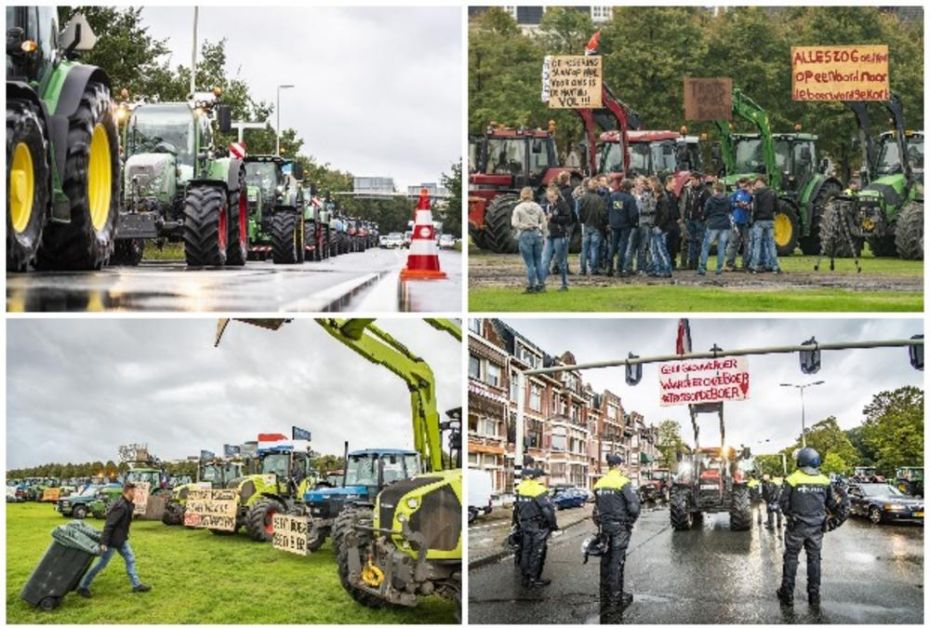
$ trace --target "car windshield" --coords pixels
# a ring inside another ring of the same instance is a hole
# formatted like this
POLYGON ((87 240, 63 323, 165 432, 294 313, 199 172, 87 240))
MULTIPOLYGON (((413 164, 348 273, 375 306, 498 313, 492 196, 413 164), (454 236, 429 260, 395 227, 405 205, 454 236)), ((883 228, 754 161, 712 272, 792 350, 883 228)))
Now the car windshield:
POLYGON ((488 144, 487 155, 487 164, 485 170, 486 174, 496 174, 519 175, 523 173, 526 156, 526 141, 522 138, 494 138, 486 140, 488 144))
POLYGON ((264 457, 261 462, 261 474, 275 474, 279 477, 284 478, 288 478, 290 455, 282 453, 269 454, 264 457))
POLYGON ((763 145, 761 139, 757 137, 738 137, 734 138, 735 148, 735 167, 736 173, 750 173, 761 172, 765 167, 763 152, 763 145))
POLYGON ((864 495, 870 497, 902 497, 905 495, 893 486, 882 484, 867 484, 861 486, 864 495))
POLYGON ((128 136, 127 156, 141 153, 160 152, 167 148, 176 152, 178 163, 193 166, 194 156, 194 119, 189 106, 185 105, 143 105, 136 109, 132 116, 128 136))
POLYGON ((91 485, 84 488, 78 495, 86 497, 89 496, 95 496, 103 488, 100 486, 91 485))
POLYGON ((378 483, 377 457, 372 455, 365 454, 363 455, 350 455, 348 461, 345 479, 345 486, 359 485, 377 487, 378 483))
POLYGON ((247 162, 245 165, 247 185, 255 186, 259 188, 265 196, 274 194, 277 182, 277 172, 276 165, 272 162, 247 162))

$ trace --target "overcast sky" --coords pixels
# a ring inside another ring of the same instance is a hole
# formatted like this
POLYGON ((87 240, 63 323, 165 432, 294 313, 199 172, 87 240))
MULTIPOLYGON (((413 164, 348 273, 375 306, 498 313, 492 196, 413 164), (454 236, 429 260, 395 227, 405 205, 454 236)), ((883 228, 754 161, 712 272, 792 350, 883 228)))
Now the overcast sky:
MULTIPOLYGON (((295 128, 304 140, 303 152, 357 176, 392 176, 399 187, 437 181, 460 158, 464 105, 460 76, 462 71, 461 11, 459 7, 322 8, 314 7, 207 7, 200 8, 198 38, 215 42, 225 37, 229 74, 247 81, 254 99, 274 103, 278 84, 295 84, 295 88, 281 91, 281 126, 295 128)), ((146 7, 142 15, 152 37, 169 41, 172 67, 191 64, 193 7, 146 7)))
MULTIPOLYGON (((119 444, 148 443, 153 454, 167 460, 198 454, 201 448, 221 453, 223 444, 256 440, 258 432, 290 432, 292 424, 311 430, 314 450, 341 455, 346 438, 352 449, 370 447, 413 447, 409 394, 404 382, 383 367, 371 363, 336 341, 312 320, 296 320, 275 332, 232 321, 218 349, 213 347, 216 319, 24 319, 8 321, 7 414, 7 464, 10 469, 50 462, 77 462, 116 459, 119 444)), ((439 413, 462 405, 461 352, 454 338, 417 319, 380 320, 378 324, 430 364, 436 376, 439 413)))
MULTIPOLYGON (((876 393, 906 385, 923 387, 923 373, 910 367, 906 348, 875 349, 822 352, 821 369, 815 376, 801 373, 797 353, 748 357, 750 376, 750 400, 726 404, 725 414, 728 445, 748 444, 756 453, 772 452, 791 445, 800 434, 800 398, 797 390, 779 387, 780 383, 802 384, 824 379, 825 383, 805 390, 805 405, 808 426, 833 414, 845 430, 862 422, 862 411, 876 393)), ((708 351, 715 343, 724 350, 800 343, 814 336, 820 343, 908 338, 923 331, 921 320, 893 319, 690 319, 694 351, 708 351)), ((549 354, 558 355, 569 349, 579 363, 624 358, 630 352, 642 356, 674 353, 678 319, 504 319, 549 354)), ((643 365, 643 378, 638 386, 626 386, 623 367, 584 371, 581 377, 599 391, 608 389, 620 396, 625 410, 642 412, 648 422, 656 424, 665 419, 674 419, 683 427, 682 434, 687 442, 693 442, 693 433, 687 407, 660 407, 657 366, 643 365)), ((699 424, 702 445, 718 445, 720 440, 716 415, 702 415, 699 424)))

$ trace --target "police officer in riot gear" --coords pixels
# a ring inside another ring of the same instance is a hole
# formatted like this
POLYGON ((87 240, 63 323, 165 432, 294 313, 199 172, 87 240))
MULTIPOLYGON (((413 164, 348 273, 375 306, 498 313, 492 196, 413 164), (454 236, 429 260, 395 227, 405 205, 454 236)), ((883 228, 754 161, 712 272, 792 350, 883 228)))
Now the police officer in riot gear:
POLYGON ((606 543, 606 552, 601 556, 600 577, 600 593, 602 609, 610 610, 625 609, 633 600, 632 594, 624 592, 624 576, 625 558, 633 527, 640 513, 640 503, 630 481, 622 472, 623 457, 616 454, 608 454, 606 458, 609 470, 594 486, 595 506, 593 519, 606 543))
POLYGON ((807 559, 807 581, 808 603, 816 608, 820 603, 821 553, 823 536, 828 524, 828 506, 836 504, 833 488, 828 477, 820 472, 821 459, 819 453, 812 448, 806 447, 798 451, 796 458, 798 469, 785 479, 780 496, 780 506, 787 519, 782 581, 781 586, 776 593, 781 602, 790 606, 793 602, 793 595, 800 551, 803 546, 807 559))
POLYGON ((766 506, 767 516, 766 528, 771 530, 774 526, 775 517, 777 516, 777 524, 780 529, 782 525, 782 511, 779 505, 779 498, 781 487, 774 482, 768 474, 764 474, 762 485, 762 497, 766 506))
POLYGON ((542 469, 524 469, 524 478, 516 487, 516 500, 514 506, 514 515, 520 534, 520 546, 519 565, 522 576, 523 587, 537 587, 549 585, 552 581, 542 578, 548 537, 553 531, 558 530, 554 506, 550 498, 547 487, 538 480, 543 474, 542 469))

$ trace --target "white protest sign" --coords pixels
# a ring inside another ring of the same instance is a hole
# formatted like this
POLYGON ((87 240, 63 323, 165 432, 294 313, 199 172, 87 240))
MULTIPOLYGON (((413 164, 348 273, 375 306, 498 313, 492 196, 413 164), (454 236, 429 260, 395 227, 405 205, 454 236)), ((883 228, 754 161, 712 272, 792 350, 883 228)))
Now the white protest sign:
POLYGON ((660 368, 659 380, 660 384, 660 406, 668 406, 748 400, 750 380, 747 357, 728 357, 728 358, 693 360, 662 364, 660 368))

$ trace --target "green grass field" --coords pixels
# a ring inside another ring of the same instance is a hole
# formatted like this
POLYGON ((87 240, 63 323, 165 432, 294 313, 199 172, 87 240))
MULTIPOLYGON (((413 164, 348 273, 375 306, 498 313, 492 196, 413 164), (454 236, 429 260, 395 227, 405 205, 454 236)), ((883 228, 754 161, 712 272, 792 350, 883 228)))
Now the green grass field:
MULTIPOLYGON (((7 504, 7 622, 13 624, 67 623, 72 624, 164 624, 168 623, 255 624, 401 624, 454 622, 455 603, 434 597, 422 601, 417 608, 369 609, 353 601, 340 585, 330 541, 309 558, 274 550, 271 545, 252 542, 243 534, 233 537, 215 536, 207 531, 164 526, 161 522, 134 522, 130 536, 142 580, 154 588, 147 594, 132 594, 121 557, 115 556, 91 586, 95 597, 88 600, 69 593, 59 608, 49 613, 34 609, 19 598, 20 591, 50 543, 52 528, 67 521, 47 504, 7 504)), ((102 528, 102 520, 89 520, 95 527, 102 528)))

